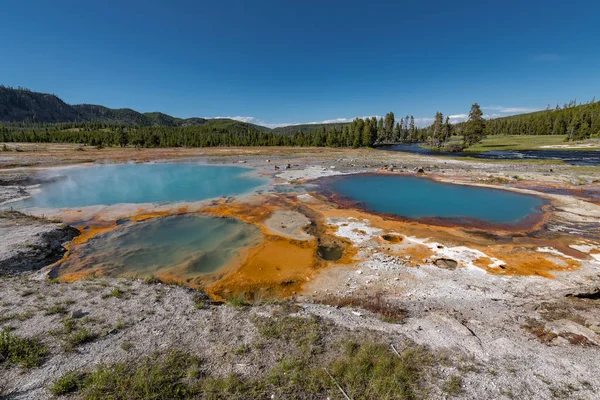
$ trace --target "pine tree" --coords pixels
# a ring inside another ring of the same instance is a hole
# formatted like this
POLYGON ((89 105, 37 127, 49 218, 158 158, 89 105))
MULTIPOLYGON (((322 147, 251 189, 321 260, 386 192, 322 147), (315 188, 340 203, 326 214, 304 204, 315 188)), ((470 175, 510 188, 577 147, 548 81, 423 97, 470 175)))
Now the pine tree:
POLYGON ((572 119, 567 129, 568 136, 568 140, 573 141, 571 140, 575 140, 577 135, 578 135, 579 128, 581 124, 581 120, 579 115, 575 115, 572 119))
POLYGON ((385 132, 384 123, 382 118, 380 118, 377 124, 377 137, 378 137, 380 141, 384 141, 385 136, 385 132))
POLYGON ((472 145, 480 142, 484 136, 486 123, 483 117, 483 113, 478 103, 474 103, 471 108, 468 120, 465 125, 463 132, 463 141, 464 147, 468 147, 472 145))
POLYGON ((440 112, 436 112, 433 124, 429 127, 429 140, 430 144, 437 147, 441 147, 441 140, 443 121, 443 114, 440 112))
POLYGON ((395 117, 393 112, 390 112, 385 115, 384 128, 384 133, 385 141, 388 142, 392 141, 393 135, 394 124, 395 122, 395 117))

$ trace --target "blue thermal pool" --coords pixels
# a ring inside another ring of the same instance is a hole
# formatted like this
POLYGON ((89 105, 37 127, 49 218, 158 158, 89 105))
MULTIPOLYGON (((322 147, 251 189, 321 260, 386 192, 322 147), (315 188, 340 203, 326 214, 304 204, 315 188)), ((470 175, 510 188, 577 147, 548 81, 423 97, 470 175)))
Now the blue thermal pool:
POLYGON ((439 183, 428 179, 402 176, 366 174, 357 174, 323 179, 319 184, 324 193, 332 195, 338 199, 377 213, 393 214, 408 218, 435 218, 457 220, 479 220, 492 223, 509 224, 515 223, 529 216, 540 212, 542 205, 546 204, 545 200, 539 197, 496 189, 439 183))
POLYGON ((55 179, 43 184, 40 192, 15 207, 65 208, 126 203, 145 203, 199 201, 216 197, 246 194, 265 184, 268 180, 256 175, 252 169, 232 166, 218 166, 189 163, 175 163, 171 164, 115 164, 68 168, 51 171, 47 174, 55 179))

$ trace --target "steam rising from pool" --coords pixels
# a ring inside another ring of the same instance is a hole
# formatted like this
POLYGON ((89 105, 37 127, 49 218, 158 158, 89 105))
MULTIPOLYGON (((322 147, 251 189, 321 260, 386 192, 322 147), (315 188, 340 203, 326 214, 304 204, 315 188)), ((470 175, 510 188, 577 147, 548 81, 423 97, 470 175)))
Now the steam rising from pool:
MULTIPOLYGON (((41 192, 17 206, 45 208, 66 208, 127 203, 147 203, 197 201, 224 196, 230 196, 248 193, 267 182, 266 180, 253 173, 251 169, 241 167, 204 165, 189 163, 177 163, 175 164, 123 164, 101 165, 61 169, 59 175, 51 182, 43 185, 41 192)), ((55 170, 51 174, 58 175, 55 170)))

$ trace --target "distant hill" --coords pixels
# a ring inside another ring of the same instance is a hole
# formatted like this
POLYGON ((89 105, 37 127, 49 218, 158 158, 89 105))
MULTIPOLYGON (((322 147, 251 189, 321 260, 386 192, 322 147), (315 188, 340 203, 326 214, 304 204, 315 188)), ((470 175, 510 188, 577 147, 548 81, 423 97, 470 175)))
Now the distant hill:
POLYGON ((36 92, 26 89, 0 86, 0 121, 9 124, 15 123, 24 124, 47 124, 77 122, 99 122, 107 124, 148 127, 152 126, 179 127, 197 126, 207 124, 217 127, 234 127, 238 130, 249 127, 265 132, 271 130, 269 128, 228 119, 209 119, 196 117, 184 119, 175 117, 159 112, 140 113, 129 108, 113 109, 99 105, 85 104, 69 105, 55 95, 36 92))
POLYGON ((78 110, 64 102, 55 95, 42 93, 38 93, 23 89, 15 89, 3 86, 0 86, 0 121, 7 122, 43 122, 54 123, 66 121, 84 121, 82 114, 78 110))
POLYGON ((147 127, 174 127, 207 126, 224 131, 232 128, 236 131, 241 131, 249 127, 262 132, 271 132, 286 135, 291 135, 298 132, 310 133, 324 129, 329 130, 333 128, 340 129, 345 125, 350 125, 343 123, 292 125, 272 129, 267 127, 229 119, 211 119, 195 117, 184 119, 175 117, 159 112, 151 112, 141 113, 129 108, 114 109, 99 105, 85 104, 69 105, 55 95, 37 92, 22 88, 13 88, 0 85, 0 123, 11 124, 24 124, 28 126, 39 124, 74 123, 97 122, 112 125, 121 125, 147 127))

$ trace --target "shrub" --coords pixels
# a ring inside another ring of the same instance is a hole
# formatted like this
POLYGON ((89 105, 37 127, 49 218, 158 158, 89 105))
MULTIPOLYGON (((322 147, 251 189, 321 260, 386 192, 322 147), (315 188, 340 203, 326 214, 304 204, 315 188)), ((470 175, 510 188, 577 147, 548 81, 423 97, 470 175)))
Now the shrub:
POLYGON ((0 362, 17 363, 27 368, 36 367, 41 365, 47 353, 47 347, 37 339, 22 338, 11 333, 9 329, 5 328, 0 333, 0 362))
POLYGON ((55 396, 60 396, 72 393, 78 391, 80 387, 85 376, 84 374, 74 371, 70 371, 57 379, 50 388, 50 392, 55 396))
POLYGON ((452 152, 450 153, 458 152, 462 152, 464 149, 464 145, 461 143, 455 142, 451 142, 453 143, 448 143, 444 146, 443 151, 446 152, 452 152))

